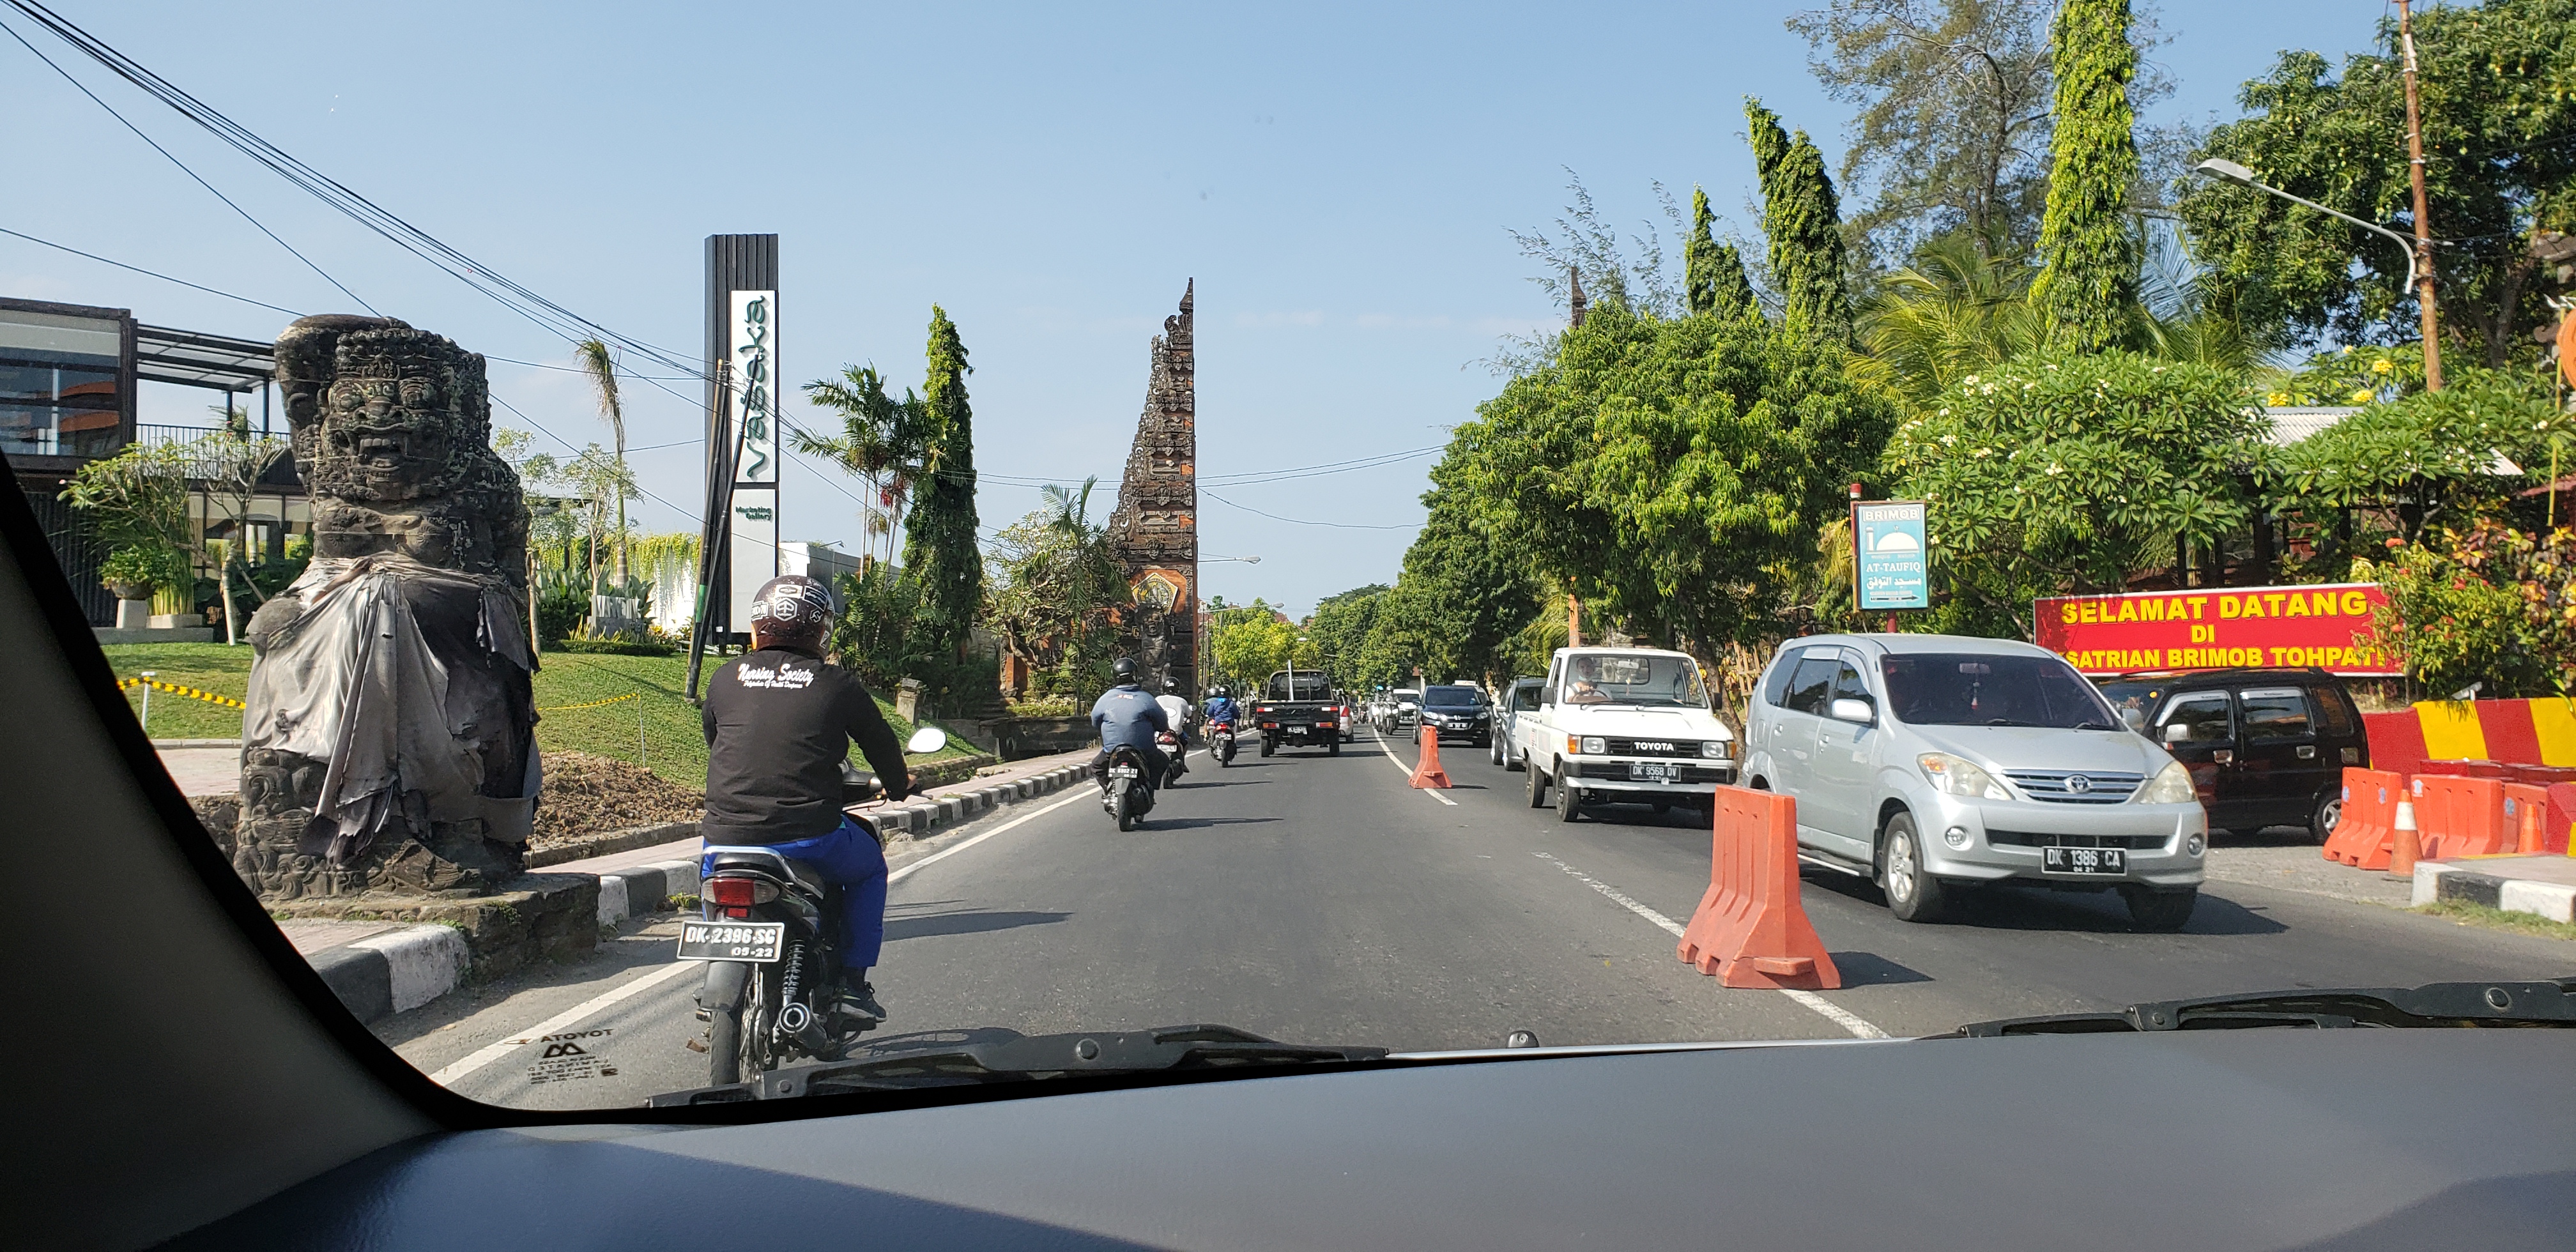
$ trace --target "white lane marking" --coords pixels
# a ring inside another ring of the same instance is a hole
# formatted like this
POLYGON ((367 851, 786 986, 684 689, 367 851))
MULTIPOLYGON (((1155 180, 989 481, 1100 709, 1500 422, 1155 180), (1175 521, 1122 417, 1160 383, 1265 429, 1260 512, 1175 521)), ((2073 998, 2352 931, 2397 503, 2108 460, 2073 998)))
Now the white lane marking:
MULTIPOLYGON (((1381 733, 1373 736, 1389 760, 1410 779, 1414 767, 1405 764, 1392 750, 1387 739, 1381 733)), ((1451 807, 1457 807, 1456 801, 1447 798, 1440 789, 1423 788, 1424 792, 1439 802, 1451 807)))
POLYGON ((1085 791, 1079 790, 1080 780, 1070 786, 1076 788, 1075 793, 1053 803, 895 870, 888 875, 889 885, 900 881, 921 869, 938 862, 1073 802, 1088 797, 1085 791))
POLYGON ((430 1080, 443 1086, 451 1086, 458 1080, 511 1053, 513 1049, 535 1038, 564 1031, 591 1016, 681 975, 700 972, 703 962, 685 962, 674 964, 633 980, 544 1021, 514 1037, 491 1044, 431 1074, 430 1080))
MULTIPOLYGON (((430 1075, 432 1081, 446 1086, 496 1061, 531 1038, 561 1032, 602 1011, 683 974, 700 971, 704 962, 679 962, 632 981, 548 1019, 513 1038, 493 1043, 430 1075)), ((889 885, 927 866, 1085 796, 1079 792, 894 871, 888 875, 889 885)))
MULTIPOLYGON (((1555 864, 1562 871, 1678 938, 1684 934, 1686 926, 1624 894, 1611 885, 1592 878, 1548 853, 1537 851, 1536 856, 1555 864)), ((1864 1039, 1885 1039, 1890 1037, 1886 1031, 1809 990, 1776 989, 1794 1001, 1826 1018, 1856 1037, 1864 1039)))

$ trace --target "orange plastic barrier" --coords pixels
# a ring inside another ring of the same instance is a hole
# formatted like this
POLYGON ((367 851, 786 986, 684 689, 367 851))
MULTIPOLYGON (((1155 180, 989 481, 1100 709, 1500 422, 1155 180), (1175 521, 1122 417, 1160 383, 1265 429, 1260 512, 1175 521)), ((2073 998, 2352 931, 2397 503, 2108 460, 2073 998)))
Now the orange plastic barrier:
POLYGON ((2322 851, 2324 858, 2367 870, 2386 870, 2392 850, 2396 806, 2405 793, 2405 777, 2394 772, 2347 767, 2343 771, 2343 796, 2341 814, 2322 851))
POLYGON ((1410 779, 1410 786, 1419 789, 1449 789, 1452 785, 1442 768, 1439 760, 1437 730, 1427 725, 1420 728, 1419 741, 1420 755, 1416 769, 1410 779))
POLYGON ((2411 789, 2424 859, 2437 860, 2510 852, 2513 838, 2503 822, 2504 783, 2497 779, 2421 774, 2412 779, 2411 789))
POLYGON ((2545 825, 2548 806, 2548 787, 2508 782, 2503 788, 2502 828, 2510 850, 2522 854, 2534 854, 2545 850, 2545 825))
POLYGON ((2545 819, 2543 851, 2550 853, 2576 855, 2576 783, 2552 784, 2547 790, 2549 799, 2545 819))
POLYGON ((1838 989, 1840 975, 1804 912, 1800 896, 1795 837, 1795 800, 1787 796, 1722 785, 1715 792, 1711 883, 1677 946, 1677 957, 1732 988, 1838 989))

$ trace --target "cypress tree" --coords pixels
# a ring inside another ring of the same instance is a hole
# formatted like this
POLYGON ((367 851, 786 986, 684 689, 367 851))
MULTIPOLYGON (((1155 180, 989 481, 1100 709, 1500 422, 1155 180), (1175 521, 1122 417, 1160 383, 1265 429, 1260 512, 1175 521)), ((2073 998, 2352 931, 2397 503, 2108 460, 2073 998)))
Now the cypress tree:
POLYGON ((958 330, 939 306, 934 305, 927 346, 928 367, 921 405, 929 434, 924 483, 906 519, 905 565, 922 587, 922 601, 914 626, 925 634, 925 650, 952 651, 962 645, 982 603, 983 571, 976 512, 971 409, 963 377, 972 370, 958 330))
POLYGON ((1729 320, 1755 314, 1759 307, 1740 255, 1732 244, 1719 244, 1713 237, 1714 216, 1704 189, 1693 189, 1693 222, 1685 250, 1687 299, 1691 315, 1715 314, 1729 320))
POLYGON ((2129 0, 2066 0, 2058 15, 2052 43, 2055 126, 2051 144, 2051 168, 2040 241, 2043 269, 2033 285, 2032 299, 2049 321, 2057 342, 2080 352, 2099 352, 2117 345, 2135 298, 2138 262, 2125 214, 2125 198, 2140 168, 2127 89, 2136 72, 2137 53, 2129 38, 2131 16, 2129 0))
POLYGON ((1820 153, 1802 129, 1793 136, 1783 131, 1778 117, 1753 98, 1746 99, 1746 118, 1765 204, 1763 225, 1774 283, 1784 299, 1784 322, 1818 336, 1848 341, 1853 317, 1845 282, 1845 246, 1840 230, 1838 200, 1820 153))

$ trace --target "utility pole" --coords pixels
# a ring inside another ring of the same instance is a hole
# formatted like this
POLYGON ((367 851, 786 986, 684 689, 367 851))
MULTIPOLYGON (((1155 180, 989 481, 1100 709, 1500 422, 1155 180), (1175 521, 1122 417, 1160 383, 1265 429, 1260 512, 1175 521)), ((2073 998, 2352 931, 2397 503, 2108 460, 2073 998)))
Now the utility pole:
POLYGON ((2434 243, 2430 226, 2423 138, 2419 102, 2417 54, 2411 31, 2411 0, 2397 0, 2403 67, 2416 243, 2420 316, 2427 391, 2438 391, 2443 387, 2438 344, 2434 243))

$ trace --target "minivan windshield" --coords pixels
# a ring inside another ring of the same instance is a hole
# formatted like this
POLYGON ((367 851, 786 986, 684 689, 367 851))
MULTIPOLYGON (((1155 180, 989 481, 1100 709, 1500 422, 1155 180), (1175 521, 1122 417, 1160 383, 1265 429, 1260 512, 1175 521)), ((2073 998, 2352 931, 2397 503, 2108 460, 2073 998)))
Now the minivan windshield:
POLYGON ((1569 659, 1562 701, 1572 704, 1618 703, 1647 706, 1705 708, 1708 702, 1697 664, 1688 657, 1656 655, 1578 654, 1569 659))
POLYGON ((1926 653, 1889 655, 1881 663, 1892 712, 1899 721, 1917 725, 1986 725, 2109 730, 2121 726, 2090 685, 2063 661, 2050 657, 2003 654, 1926 653))

